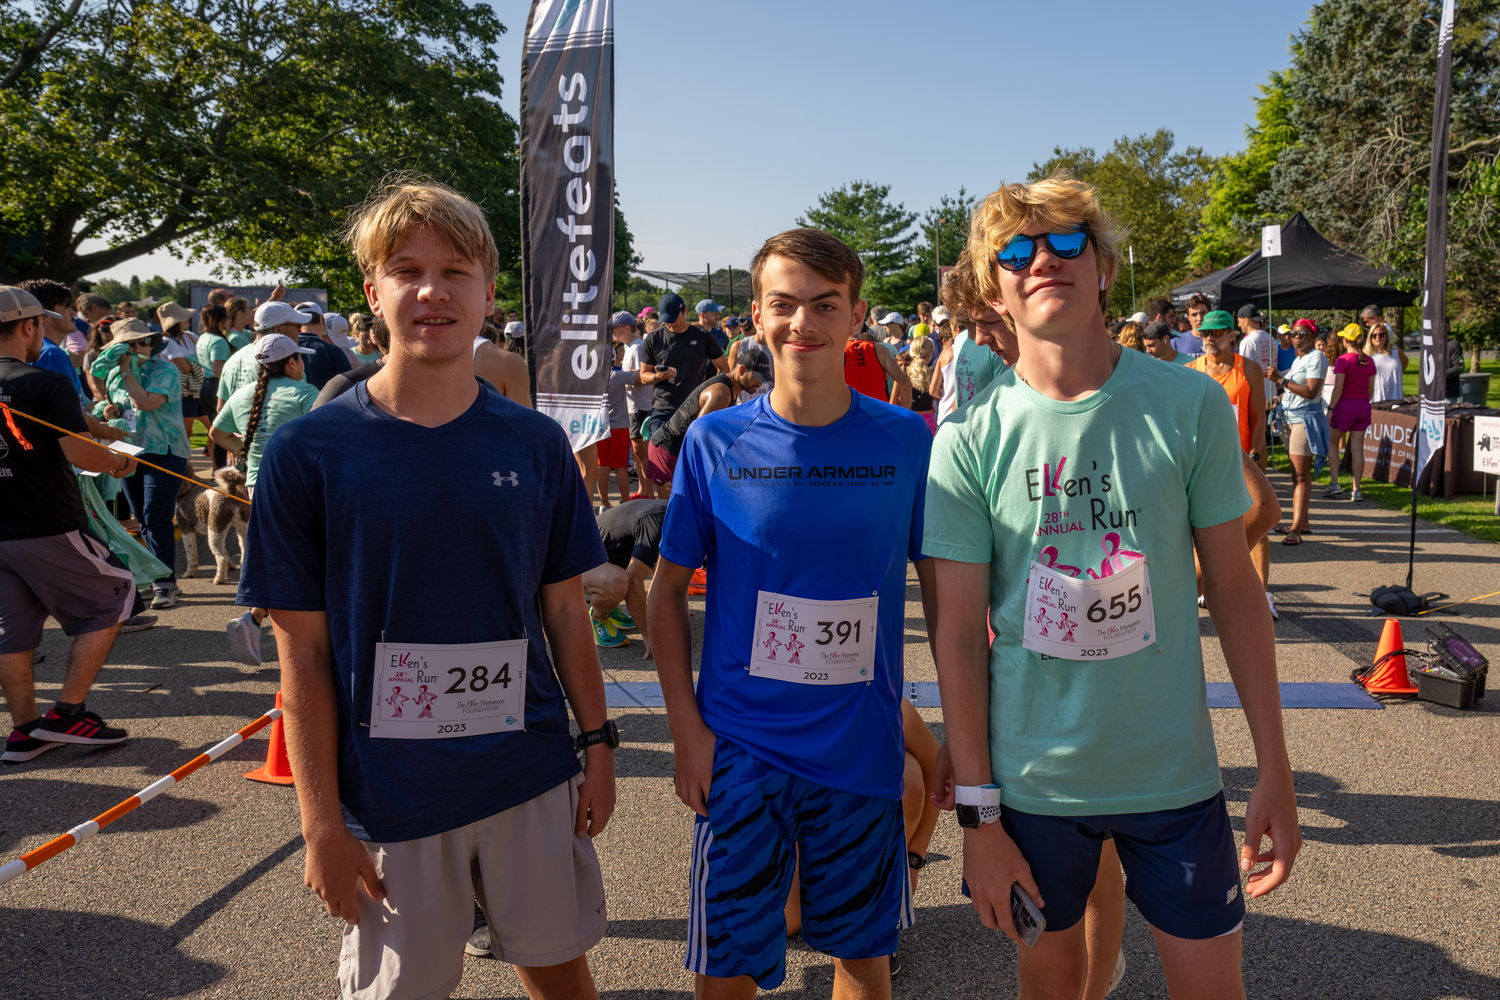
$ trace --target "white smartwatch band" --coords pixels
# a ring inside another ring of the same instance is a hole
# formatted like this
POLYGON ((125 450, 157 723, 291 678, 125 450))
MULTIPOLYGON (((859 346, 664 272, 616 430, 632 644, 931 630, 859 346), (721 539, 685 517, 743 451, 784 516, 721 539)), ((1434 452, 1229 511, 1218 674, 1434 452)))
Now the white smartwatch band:
POLYGON ((994 783, 981 786, 956 786, 955 805, 977 807, 980 825, 998 821, 1000 817, 1000 787, 994 783))

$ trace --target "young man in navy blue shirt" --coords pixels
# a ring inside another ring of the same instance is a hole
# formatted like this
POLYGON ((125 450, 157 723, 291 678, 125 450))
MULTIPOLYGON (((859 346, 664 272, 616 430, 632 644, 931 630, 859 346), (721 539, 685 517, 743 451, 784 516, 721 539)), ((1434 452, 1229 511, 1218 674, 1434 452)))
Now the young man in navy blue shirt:
POLYGON ((282 662, 286 730, 308 849, 305 881, 346 924, 338 971, 344 998, 355 1000, 443 997, 459 984, 475 894, 487 912, 494 952, 513 964, 532 998, 596 997, 585 954, 605 933, 605 893, 591 837, 602 831, 614 808, 613 726, 606 721, 603 684, 579 577, 606 558, 565 436, 556 422, 480 386, 473 375, 473 343, 493 294, 498 254, 480 208, 440 184, 401 184, 356 213, 350 239, 372 309, 390 328, 391 349, 383 371, 273 435, 263 458, 247 542, 239 603, 269 608, 282 662), (569 704, 584 735, 569 736, 569 704))
POLYGON ((699 998, 748 997, 785 977, 786 903, 794 873, 800 874, 803 940, 835 958, 836 996, 890 997, 889 957, 912 914, 902 803, 905 757, 900 696, 908 560, 916 563, 931 633, 930 562, 921 551, 930 432, 919 415, 857 393, 844 383, 844 347, 864 319, 861 261, 844 243, 817 229, 796 229, 767 240, 751 264, 754 315, 773 357, 777 376, 771 393, 695 420, 684 438, 660 544, 661 560, 647 606, 674 746, 677 794, 697 815, 690 872, 691 898, 686 967, 696 973, 699 998), (694 691, 686 592, 693 570, 706 560, 710 582, 699 683, 694 691))

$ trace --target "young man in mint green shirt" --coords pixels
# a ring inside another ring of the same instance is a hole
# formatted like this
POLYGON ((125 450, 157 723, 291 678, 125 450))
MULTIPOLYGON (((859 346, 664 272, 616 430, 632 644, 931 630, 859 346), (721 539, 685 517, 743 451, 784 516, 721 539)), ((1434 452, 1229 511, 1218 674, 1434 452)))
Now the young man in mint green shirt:
POLYGON ((1088 184, 1056 179, 998 190, 977 211, 985 223, 970 240, 971 268, 985 300, 1016 327, 1019 361, 941 427, 935 442, 928 489, 923 551, 936 557, 938 602, 944 613, 936 659, 965 846, 965 886, 983 922, 1019 940, 1009 904, 1013 884, 1041 909, 1047 929, 1019 958, 1022 995, 1081 995, 1087 960, 1082 917, 1105 838, 1112 835, 1128 880, 1127 893, 1151 925, 1174 996, 1243 997, 1239 959, 1244 902, 1238 873, 1266 860, 1272 865, 1250 873, 1246 892, 1263 896, 1285 880, 1300 844, 1291 772, 1282 733, 1271 621, 1244 540, 1243 514, 1249 505, 1231 409, 1213 380, 1177 365, 1160 365, 1109 342, 1101 307, 1117 266, 1116 230, 1088 184), (1245 845, 1236 860, 1207 707, 1192 568, 1195 547, 1204 567, 1204 588, 1221 641, 1256 746, 1259 777, 1247 808, 1245 845), (985 648, 986 610, 996 640, 985 648))

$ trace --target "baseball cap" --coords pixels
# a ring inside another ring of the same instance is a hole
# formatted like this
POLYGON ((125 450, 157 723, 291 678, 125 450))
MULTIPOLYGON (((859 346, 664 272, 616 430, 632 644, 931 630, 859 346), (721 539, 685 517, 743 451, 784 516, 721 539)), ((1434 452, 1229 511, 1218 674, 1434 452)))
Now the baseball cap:
POLYGON ((273 363, 289 357, 295 353, 311 355, 315 350, 300 347, 297 342, 283 334, 276 333, 261 337, 255 344, 255 359, 262 364, 273 363))
POLYGON ((659 299, 657 308, 662 322, 670 324, 676 322, 686 308, 684 300, 676 293, 668 292, 659 299))
POLYGON ((909 315, 907 319, 910 324, 915 324, 920 322, 920 317, 918 313, 914 313, 909 315))
POLYGON ((1239 319, 1250 319, 1258 321, 1263 321, 1263 317, 1255 304, 1251 303, 1241 306, 1236 315, 1239 319))
POLYGON ((292 305, 284 301, 278 300, 264 303, 257 307, 254 314, 254 323, 256 328, 262 330, 269 329, 287 323, 308 324, 312 319, 312 314, 298 310, 292 305))
POLYGON ((1129 316, 1129 321, 1140 324, 1146 323, 1148 319, 1147 315, 1142 311, 1138 311, 1129 316))
POLYGON ((724 321, 724 326, 727 328, 738 328, 740 324, 737 316, 732 316, 724 321))
POLYGON ((935 324, 940 324, 946 321, 950 318, 950 314, 945 306, 938 306, 933 310, 932 317, 935 324))
POLYGON ((886 325, 894 323, 906 326, 907 319, 897 312, 892 311, 887 313, 880 321, 880 325, 886 325))
POLYGON ((711 312, 718 313, 725 312, 722 306, 710 299, 705 298, 697 302, 694 308, 695 313, 711 312))
POLYGON ((649 315, 656 315, 657 311, 654 307, 646 306, 639 311, 638 318, 644 318, 649 315))
POLYGON ((1212 331, 1229 330, 1234 328, 1233 318, 1226 310, 1216 310, 1208 312, 1200 325, 1200 331, 1212 331))
POLYGON ((343 316, 335 312, 322 313, 323 322, 330 335, 346 335, 349 330, 349 324, 343 316))
POLYGON ((1339 335, 1347 341, 1356 341, 1365 335, 1365 329, 1355 322, 1347 325, 1341 330, 1339 335))
POLYGON ((11 322, 37 316, 45 316, 53 318, 63 318, 57 313, 43 308, 38 300, 30 291, 14 286, 0 286, 0 322, 11 322))
POLYGON ((760 345, 753 343, 746 343, 739 352, 736 359, 738 364, 742 365, 762 383, 772 381, 772 362, 768 352, 760 345))
POLYGON ((1278 333, 1285 334, 1289 334, 1292 328, 1286 324, 1282 324, 1278 329, 1278 333))
POLYGON ((637 318, 627 310, 621 310, 613 313, 610 319, 610 328, 621 326, 634 326, 637 318))
POLYGON ((504 328, 504 335, 508 338, 512 338, 524 334, 524 324, 520 321, 508 321, 504 328))
POLYGON ((1165 322, 1159 321, 1155 321, 1146 325, 1141 334, 1144 339, 1166 339, 1172 337, 1174 333, 1173 328, 1165 322))

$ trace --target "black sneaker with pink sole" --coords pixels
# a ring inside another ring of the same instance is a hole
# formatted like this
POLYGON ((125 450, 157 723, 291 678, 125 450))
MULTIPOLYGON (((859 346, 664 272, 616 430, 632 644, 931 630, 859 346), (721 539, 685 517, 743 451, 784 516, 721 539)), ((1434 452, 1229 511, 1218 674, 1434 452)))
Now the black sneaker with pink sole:
POLYGON ((40 720, 35 720, 13 729, 6 742, 4 751, 0 755, 0 762, 17 763, 31 760, 48 750, 63 745, 59 742, 37 738, 32 735, 40 720))

